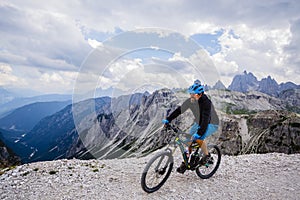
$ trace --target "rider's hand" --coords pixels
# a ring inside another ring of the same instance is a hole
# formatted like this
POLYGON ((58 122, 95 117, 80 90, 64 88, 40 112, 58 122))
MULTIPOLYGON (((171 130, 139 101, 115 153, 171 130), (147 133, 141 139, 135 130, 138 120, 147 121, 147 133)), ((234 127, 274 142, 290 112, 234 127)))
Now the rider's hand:
POLYGON ((166 128, 168 126, 170 122, 168 121, 170 120, 164 119, 163 118, 162 122, 166 128))
POLYGON ((170 123, 169 120, 165 119, 164 120, 163 118, 162 123, 166 125, 170 123))

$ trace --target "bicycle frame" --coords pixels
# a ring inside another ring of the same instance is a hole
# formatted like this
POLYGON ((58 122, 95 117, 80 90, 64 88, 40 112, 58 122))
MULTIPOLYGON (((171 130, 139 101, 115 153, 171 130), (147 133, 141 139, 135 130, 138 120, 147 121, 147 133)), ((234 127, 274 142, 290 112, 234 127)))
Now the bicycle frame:
MULTIPOLYGON (((171 128, 174 133, 176 133, 175 138, 175 143, 179 146, 181 153, 183 157, 184 162, 187 168, 190 169, 190 164, 189 166, 188 158, 185 152, 185 148, 190 146, 193 148, 191 149, 196 149, 196 151, 198 151, 200 147, 198 143, 193 143, 193 141, 191 139, 183 140, 179 138, 179 135, 183 135, 191 137, 191 135, 182 131, 177 127, 174 126, 174 125, 170 125, 166 128, 171 128)), ((177 147, 176 148, 176 144, 175 147, 172 152, 173 155, 175 151, 177 147)))

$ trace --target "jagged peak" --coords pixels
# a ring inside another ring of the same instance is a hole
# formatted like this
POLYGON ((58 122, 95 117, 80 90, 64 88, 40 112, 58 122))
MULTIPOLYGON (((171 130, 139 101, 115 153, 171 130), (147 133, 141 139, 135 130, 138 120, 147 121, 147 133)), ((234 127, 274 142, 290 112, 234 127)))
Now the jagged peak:
POLYGON ((256 78, 255 75, 251 72, 247 72, 245 69, 241 75, 251 76, 256 78))
POLYGON ((215 89, 226 89, 226 87, 222 82, 221 80, 218 80, 212 88, 215 89))
POLYGON ((278 96, 279 93, 285 90, 289 89, 293 89, 300 88, 300 85, 297 85, 291 82, 282 83, 278 84, 276 80, 270 75, 260 80, 257 80, 256 76, 252 73, 245 70, 244 70, 242 74, 238 74, 234 76, 231 83, 228 88, 229 89, 235 91, 243 92, 247 92, 253 90, 261 91, 261 92, 274 96, 278 96))
POLYGON ((277 83, 277 81, 269 75, 265 78, 262 78, 261 81, 266 81, 264 80, 268 81, 272 81, 277 83))

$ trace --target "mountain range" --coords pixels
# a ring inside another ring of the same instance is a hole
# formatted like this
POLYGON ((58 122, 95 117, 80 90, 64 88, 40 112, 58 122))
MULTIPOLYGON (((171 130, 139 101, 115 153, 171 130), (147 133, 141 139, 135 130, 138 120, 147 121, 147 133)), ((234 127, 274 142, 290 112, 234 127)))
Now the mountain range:
POLYGON ((23 106, 34 103, 41 102, 54 102, 71 101, 72 99, 72 95, 54 94, 41 95, 37 96, 29 97, 6 96, 8 90, 4 90, 6 91, 3 95, 1 92, 1 89, 0 91, 0 97, 7 100, 10 99, 9 101, 2 101, 2 103, 0 105, 0 118, 2 118, 10 113, 14 110, 23 106))
MULTIPOLYGON (((24 163, 45 160, 51 160, 61 158, 70 158, 74 157, 86 159, 94 157, 105 158, 140 156, 146 155, 152 151, 165 145, 171 140, 171 136, 158 131, 161 126, 161 120, 180 104, 188 95, 181 90, 160 89, 151 94, 147 92, 120 96, 115 98, 103 97, 85 100, 73 105, 67 101, 36 103, 30 104, 13 110, 0 120, 0 125, 2 136, 2 141, 20 157, 24 163)), ((228 90, 219 80, 207 93, 213 101, 221 119, 220 123, 222 127, 218 134, 211 138, 221 146, 226 154, 259 153, 271 151, 290 153, 299 152, 299 115, 290 113, 300 113, 300 89, 296 84, 290 83, 279 84, 270 77, 258 81, 256 77, 251 73, 244 72, 244 74, 235 76, 228 90), (257 124, 263 124, 268 117, 278 120, 269 122, 270 128, 262 126, 253 132, 249 130, 257 124), (280 137, 279 130, 289 130, 284 138, 280 137), (267 110, 287 110, 287 112, 268 113, 267 110), (277 146, 270 147, 269 141, 276 141, 277 146), (253 150, 251 144, 260 147, 253 150), (237 114, 244 117, 233 117, 237 114), (265 91, 267 87, 273 88, 265 91), (265 141, 259 143, 254 141, 265 141), (277 126, 272 128, 272 124, 277 126)), ((189 128, 192 118, 191 113, 186 113, 177 122, 185 131, 189 128)))
POLYGON ((53 102, 38 102, 26 105, 16 109, 4 117, 0 119, 0 127, 4 129, 8 129, 13 130, 26 132, 31 130, 40 120, 49 115, 51 115, 57 112, 62 109, 66 106, 72 103, 70 102, 72 101, 55 101, 53 102))
MULTIPOLYGON (((186 94, 181 92, 175 93, 170 90, 165 89, 157 91, 152 94, 135 94, 131 96, 123 96, 113 99, 106 97, 88 100, 78 103, 74 108, 79 110, 77 124, 74 123, 74 114, 70 105, 56 113, 43 119, 30 131, 16 142, 10 144, 14 151, 21 156, 23 162, 30 162, 74 157, 87 159, 95 157, 100 158, 107 158, 141 156, 145 155, 167 144, 172 139, 172 135, 158 131, 161 126, 161 119, 177 106, 179 102, 186 98, 186 94), (90 110, 91 105, 95 105, 95 113, 90 110)), ((215 91, 210 93, 211 97, 217 101, 222 100, 216 106, 221 117, 221 131, 212 139, 220 145, 224 153, 235 155, 243 153, 251 153, 266 152, 270 149, 276 152, 294 153, 299 151, 299 130, 300 120, 299 115, 282 112, 269 113, 262 110, 285 110, 282 101, 259 92, 246 95, 242 93, 226 91, 221 95, 215 91), (270 141, 269 137, 277 141, 275 146, 263 141, 270 141), (230 117, 234 114, 243 112, 242 118, 230 117), (284 138, 278 133, 283 130, 288 130, 284 138), (257 150, 251 150, 250 144, 255 144, 257 150), (274 120, 267 123, 269 128, 265 127, 268 119, 274 120), (257 105, 257 99, 260 99, 261 103, 257 105), (257 127, 254 132, 251 127, 257 127), (255 141, 259 141, 258 145, 255 141)), ((186 131, 193 120, 191 113, 186 113, 175 122, 186 131)))
POLYGON ((233 79, 231 84, 230 84, 228 88, 229 90, 243 92, 243 93, 251 91, 257 91, 277 97, 284 91, 291 89, 300 89, 300 85, 297 85, 291 82, 282 83, 278 84, 274 79, 269 76, 259 81, 257 79, 251 72, 247 73, 247 71, 244 71, 244 73, 240 75, 236 75, 233 79))

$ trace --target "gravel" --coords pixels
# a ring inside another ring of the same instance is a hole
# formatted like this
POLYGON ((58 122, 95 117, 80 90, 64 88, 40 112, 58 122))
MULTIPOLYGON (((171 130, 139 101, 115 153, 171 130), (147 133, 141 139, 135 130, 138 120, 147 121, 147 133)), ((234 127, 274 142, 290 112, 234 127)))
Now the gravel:
POLYGON ((180 163, 180 156, 177 151, 175 154, 175 166, 171 175, 163 187, 156 192, 149 194, 144 192, 141 187, 140 182, 141 173, 147 162, 154 154, 141 158, 116 159, 108 160, 79 160, 75 159, 67 160, 60 160, 25 164, 4 172, 0 177, 0 199, 35 199, 99 199, 103 200, 122 199, 198 199, 294 199, 299 199, 300 193, 300 154, 295 154, 289 155, 276 153, 264 154, 256 154, 237 156, 223 156, 220 167, 216 174, 209 179, 204 180, 199 178, 194 171, 188 171, 183 174, 176 173, 176 168, 180 163))

